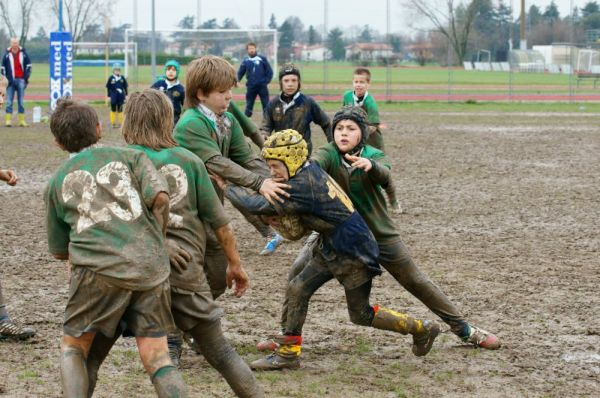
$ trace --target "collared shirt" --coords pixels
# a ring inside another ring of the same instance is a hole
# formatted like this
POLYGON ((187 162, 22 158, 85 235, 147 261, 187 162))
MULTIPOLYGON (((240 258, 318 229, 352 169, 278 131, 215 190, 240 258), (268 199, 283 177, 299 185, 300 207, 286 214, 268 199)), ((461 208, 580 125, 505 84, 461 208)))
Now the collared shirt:
POLYGON ((292 98, 292 100, 288 103, 284 101, 281 97, 284 94, 282 94, 278 97, 282 104, 283 113, 284 115, 286 111, 294 105, 295 105, 295 101, 300 95, 300 91, 298 91, 292 98))

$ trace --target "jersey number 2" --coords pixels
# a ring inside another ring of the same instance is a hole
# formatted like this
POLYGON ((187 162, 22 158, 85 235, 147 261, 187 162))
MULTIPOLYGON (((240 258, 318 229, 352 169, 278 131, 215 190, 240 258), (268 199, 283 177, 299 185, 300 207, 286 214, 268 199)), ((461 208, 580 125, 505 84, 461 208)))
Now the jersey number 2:
POLYGON ((63 181, 62 190, 62 196, 65 203, 75 198, 80 200, 77 209, 80 216, 77 223, 77 234, 97 223, 110 221, 113 215, 124 221, 131 221, 139 217, 143 213, 139 194, 131 185, 131 178, 128 167, 121 162, 110 162, 98 171, 95 179, 91 173, 83 170, 77 170, 68 174, 63 181), (117 200, 107 203, 102 203, 97 194, 97 184, 102 185, 117 200))

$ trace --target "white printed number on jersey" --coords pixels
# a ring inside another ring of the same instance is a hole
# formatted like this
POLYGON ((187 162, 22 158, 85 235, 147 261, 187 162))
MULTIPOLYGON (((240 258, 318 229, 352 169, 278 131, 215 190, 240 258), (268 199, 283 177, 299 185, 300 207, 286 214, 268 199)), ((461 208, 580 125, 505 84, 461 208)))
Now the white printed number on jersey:
MULTIPOLYGON (((170 197, 170 210, 177 210, 178 206, 182 199, 186 197, 188 192, 188 181, 184 170, 179 166, 175 164, 166 164, 158 170, 168 183, 171 194, 170 197)), ((169 212, 168 227, 175 228, 183 228, 183 216, 169 212)))
POLYGON ((80 216, 77 225, 77 234, 97 223, 112 220, 111 214, 124 221, 133 221, 143 213, 139 194, 131 185, 131 178, 128 167, 120 162, 110 162, 99 170, 95 180, 93 175, 87 171, 79 170, 69 173, 63 181, 62 196, 65 203, 74 199, 79 201, 77 208, 80 216), (97 190, 97 184, 101 185, 112 194, 116 201, 105 203, 98 199, 97 190))

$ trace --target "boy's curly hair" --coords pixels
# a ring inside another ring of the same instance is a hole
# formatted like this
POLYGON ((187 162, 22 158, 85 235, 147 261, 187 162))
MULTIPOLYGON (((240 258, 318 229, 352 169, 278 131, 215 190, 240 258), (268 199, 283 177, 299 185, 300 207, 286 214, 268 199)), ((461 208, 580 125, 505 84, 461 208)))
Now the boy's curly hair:
POLYGON ((186 86, 185 108, 194 108, 198 106, 200 102, 198 98, 198 90, 201 90, 204 95, 208 95, 215 91, 222 91, 230 89, 237 84, 236 72, 232 65, 223 58, 211 55, 206 55, 194 60, 188 65, 186 77, 186 86))

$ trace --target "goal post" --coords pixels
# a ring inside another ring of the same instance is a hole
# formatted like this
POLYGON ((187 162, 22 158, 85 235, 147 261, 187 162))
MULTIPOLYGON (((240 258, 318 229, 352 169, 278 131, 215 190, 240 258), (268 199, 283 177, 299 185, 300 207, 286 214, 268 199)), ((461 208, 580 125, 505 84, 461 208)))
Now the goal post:
MULTIPOLYGON (((105 81, 111 73, 112 64, 116 62, 123 63, 126 68, 125 60, 128 58, 137 59, 137 43, 115 42, 74 42, 73 45, 75 56, 74 66, 104 66, 105 81)), ((124 74, 127 78, 127 69, 125 69, 124 74)))
MULTIPOLYGON (((277 52, 278 39, 276 29, 168 29, 166 30, 155 30, 155 38, 157 58, 155 62, 159 65, 163 63, 168 59, 176 59, 182 64, 186 64, 192 59, 209 54, 221 56, 230 61, 234 66, 238 65, 246 54, 246 44, 252 42, 256 43, 258 52, 267 58, 276 72, 278 67, 277 52)), ((141 65, 150 65, 151 61, 150 54, 152 30, 128 29, 125 32, 125 43, 135 43, 137 50, 135 58, 132 53, 125 58, 125 71, 131 75, 135 84, 149 85, 154 77, 149 75, 144 68, 143 75, 141 65), (135 66, 135 73, 131 72, 135 66)))

